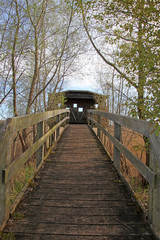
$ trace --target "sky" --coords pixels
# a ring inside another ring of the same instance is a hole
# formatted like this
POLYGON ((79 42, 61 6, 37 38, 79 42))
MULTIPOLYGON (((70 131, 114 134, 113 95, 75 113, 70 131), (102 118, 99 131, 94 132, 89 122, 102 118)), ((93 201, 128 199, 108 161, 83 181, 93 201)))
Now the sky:
POLYGON ((67 78, 66 79, 66 83, 64 89, 65 90, 86 90, 96 92, 101 92, 101 90, 98 83, 98 72, 103 63, 101 59, 99 57, 95 52, 91 52, 90 54, 84 54, 80 56, 76 63, 78 68, 77 72, 76 72, 72 74, 67 78))
MULTIPOLYGON (((86 90, 94 92, 101 93, 100 89, 97 82, 97 67, 100 63, 96 53, 91 51, 89 54, 87 53, 82 54, 77 60, 76 65, 77 70, 66 78, 66 82, 63 88, 63 91, 68 90, 86 90)), ((5 105, 5 104, 2 106, 0 106, 0 119, 3 119, 3 116, 8 117, 8 113, 9 114, 5 105)))
MULTIPOLYGON (((98 83, 98 79, 99 75, 98 74, 101 70, 106 68, 106 64, 104 64, 103 60, 98 56, 94 50, 92 50, 80 55, 76 60, 75 65, 74 67, 76 71, 74 71, 66 77, 64 86, 63 87, 62 91, 69 90, 86 90, 98 93, 102 93, 102 91, 98 83)), ((0 119, 3 119, 3 116, 8 117, 9 111, 8 113, 7 107, 4 103, 3 106, 0 106, 0 119)))

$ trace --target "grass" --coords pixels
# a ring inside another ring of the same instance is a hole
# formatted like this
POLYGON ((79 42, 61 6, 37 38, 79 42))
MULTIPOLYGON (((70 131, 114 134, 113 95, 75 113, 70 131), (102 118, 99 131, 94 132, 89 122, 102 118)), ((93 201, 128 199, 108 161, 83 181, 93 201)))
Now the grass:
POLYGON ((12 216, 13 219, 19 221, 23 219, 24 218, 24 214, 20 212, 14 212, 12 216))
POLYGON ((15 235, 12 233, 2 233, 4 234, 0 234, 1 240, 16 240, 15 235))
MULTIPOLYGON (((33 183, 30 180, 31 176, 34 174, 35 168, 35 163, 32 159, 28 164, 26 164, 24 168, 20 169, 16 175, 11 181, 10 188, 10 207, 12 207, 15 201, 18 196, 22 191, 24 187, 27 183, 30 185, 33 183)), ((3 240, 16 240, 14 233, 6 233, 0 232, 0 239, 3 240)), ((24 218, 24 214, 20 212, 15 212, 12 214, 12 218, 17 221, 19 221, 23 219, 24 218)))
POLYGON ((19 193, 20 193, 26 184, 29 180, 32 175, 33 175, 35 167, 34 166, 34 162, 30 162, 32 163, 26 165, 25 168, 21 169, 12 180, 11 182, 10 195, 10 205, 11 207, 14 202, 19 193))
POLYGON ((142 184, 138 182, 136 182, 135 178, 131 177, 129 182, 133 190, 134 190, 136 199, 141 203, 146 212, 147 212, 148 206, 148 195, 149 187, 148 185, 142 186, 142 184))

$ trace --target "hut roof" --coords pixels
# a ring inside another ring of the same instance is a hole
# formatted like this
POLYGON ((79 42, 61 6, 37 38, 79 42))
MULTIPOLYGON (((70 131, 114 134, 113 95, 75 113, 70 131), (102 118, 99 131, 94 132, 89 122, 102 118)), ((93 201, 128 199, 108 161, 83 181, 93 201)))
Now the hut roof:
POLYGON ((102 96, 103 95, 99 94, 89 91, 83 90, 66 90, 68 91, 64 91, 65 95, 67 99, 90 99, 95 101, 96 103, 96 96, 98 95, 102 96))

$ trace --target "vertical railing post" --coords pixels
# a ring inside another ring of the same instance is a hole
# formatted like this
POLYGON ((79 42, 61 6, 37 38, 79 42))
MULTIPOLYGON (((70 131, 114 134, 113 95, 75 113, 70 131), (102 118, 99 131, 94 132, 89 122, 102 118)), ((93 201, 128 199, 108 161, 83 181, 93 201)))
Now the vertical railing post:
POLYGON ((49 138, 49 148, 52 147, 52 134, 49 138))
POLYGON ((50 147, 52 147, 55 141, 55 131, 50 137, 50 147))
MULTIPOLYGON (((55 144, 56 138, 56 132, 55 130, 51 136, 52 145, 53 147, 54 142, 55 144)), ((54 119, 54 125, 56 125, 56 120, 54 116, 53 121, 54 119)), ((52 125, 52 127, 53 127, 53 126, 52 125)))
POLYGON ((52 139, 54 144, 56 140, 56 134, 55 130, 52 136, 54 138, 52 139))
MULTIPOLYGON (((70 113, 68 111, 66 114, 66 117, 69 117, 70 115, 70 113)), ((69 118, 67 121, 67 124, 69 124, 69 118)))
MULTIPOLYGON (((101 135, 100 137, 100 130, 98 126, 97 131, 97 135, 100 139, 101 135)), ((101 122, 101 118, 98 114, 98 123, 100 126, 101 122)))
POLYGON ((90 114, 87 110, 87 122, 89 126, 90 124, 90 119, 89 121, 90 114))
MULTIPOLYGON (((114 148, 113 161, 116 168, 120 171, 120 162, 121 154, 119 150, 115 145, 114 148)), ((119 141, 121 141, 121 125, 116 123, 114 123, 114 137, 119 141)))
POLYGON ((86 116, 87 124, 90 125, 90 123, 89 119, 88 119, 90 115, 87 109, 86 114, 86 116))
MULTIPOLYGON (((38 167, 41 162, 43 161, 44 155, 44 143, 36 152, 36 166, 38 167)), ((44 134, 44 123, 43 121, 38 123, 37 124, 37 140, 41 138, 44 134)))
POLYGON ((11 162, 11 141, 9 141, 8 144, 8 148, 3 160, 1 158, 0 173, 0 231, 5 225, 5 224, 9 217, 10 209, 10 182, 9 180, 6 184, 4 178, 3 171, 11 162))
MULTIPOLYGON (((48 137, 45 143, 45 147, 46 148, 43 150, 47 152, 50 147, 50 137, 48 137)), ((47 125, 44 131, 45 133, 49 130, 48 126, 47 125)), ((44 154, 46 154, 45 152, 44 154)))
POLYGON ((151 186, 151 184, 149 184, 149 191, 148 208, 148 217, 149 221, 151 224, 155 233, 160 237, 160 169, 158 165, 158 162, 155 155, 151 147, 150 152, 150 161, 149 166, 156 174, 156 179, 155 186, 151 186))
MULTIPOLYGON (((93 129, 93 124, 92 119, 90 124, 92 129, 93 129)), ((94 114, 93 116, 93 113, 90 113, 90 117, 93 118, 94 114)))
MULTIPOLYGON (((56 131, 56 141, 58 139, 59 135, 59 126, 56 131)), ((56 120, 57 118, 56 123, 58 124, 60 120, 60 115, 57 115, 56 120)))
MULTIPOLYGON (((90 120, 88 120, 88 125, 89 123, 90 127, 93 127, 92 121, 90 120)), ((93 114, 90 112, 88 115, 88 117, 92 118, 93 114)))

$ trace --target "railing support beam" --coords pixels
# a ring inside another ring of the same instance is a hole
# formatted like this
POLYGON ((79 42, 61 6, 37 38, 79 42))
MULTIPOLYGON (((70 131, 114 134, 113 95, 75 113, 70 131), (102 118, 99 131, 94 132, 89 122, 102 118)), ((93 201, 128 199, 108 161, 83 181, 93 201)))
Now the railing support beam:
MULTIPOLYGON (((101 136, 100 135, 100 130, 101 129, 97 128, 97 135, 100 139, 101 136)), ((101 124, 101 118, 102 117, 98 116, 98 124, 102 125, 101 124)))
POLYGON ((9 181, 6 183, 5 184, 4 177, 4 171, 3 171, 11 162, 11 139, 8 143, 8 148, 3 160, 2 161, 0 167, 0 231, 5 226, 7 219, 8 221, 10 210, 10 200, 9 202, 10 196, 10 181, 9 181))
POLYGON ((150 166, 149 166, 156 174, 156 179, 155 186, 149 185, 149 192, 148 209, 148 217, 149 221, 153 227, 154 231, 158 237, 159 235, 160 237, 160 168, 159 168, 157 160, 155 155, 152 149, 150 151, 150 166))
MULTIPOLYGON (((44 143, 36 152, 36 166, 37 168, 42 161, 43 161, 44 155, 44 143)), ((44 121, 43 121, 37 124, 37 140, 41 138, 44 134, 44 121)))
MULTIPOLYGON (((120 163, 121 153, 118 148, 114 145, 114 150, 113 161, 116 168, 120 171, 120 163)), ((121 125, 116 123, 114 123, 114 136, 120 143, 121 139, 121 125)))
MULTIPOLYGON (((58 139, 60 132, 59 133, 59 129, 60 131, 59 126, 56 131, 56 140, 58 139)), ((60 115, 57 115, 56 120, 57 125, 60 121, 60 115)))

